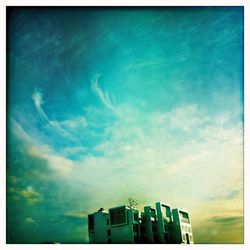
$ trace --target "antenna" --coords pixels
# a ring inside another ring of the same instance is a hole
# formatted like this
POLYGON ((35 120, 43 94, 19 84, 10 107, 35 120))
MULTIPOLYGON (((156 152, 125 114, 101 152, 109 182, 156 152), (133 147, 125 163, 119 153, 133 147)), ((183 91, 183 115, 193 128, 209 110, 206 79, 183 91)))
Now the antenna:
POLYGON ((129 208, 132 209, 136 209, 138 204, 138 200, 133 198, 128 198, 129 204, 129 208))

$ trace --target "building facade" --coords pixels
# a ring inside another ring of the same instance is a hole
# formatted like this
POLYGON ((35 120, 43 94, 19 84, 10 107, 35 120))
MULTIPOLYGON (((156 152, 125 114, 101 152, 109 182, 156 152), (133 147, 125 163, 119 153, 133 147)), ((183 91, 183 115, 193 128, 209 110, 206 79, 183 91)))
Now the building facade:
POLYGON ((158 243, 181 244, 190 244, 194 243, 190 217, 189 213, 184 209, 177 209, 179 208, 172 209, 170 205, 160 202, 156 202, 155 208, 148 206, 144 207, 143 213, 136 209, 133 209, 125 205, 112 208, 111 207, 107 213, 102 207, 98 211, 88 215, 88 223, 89 243, 119 243, 123 244, 142 243, 158 243))

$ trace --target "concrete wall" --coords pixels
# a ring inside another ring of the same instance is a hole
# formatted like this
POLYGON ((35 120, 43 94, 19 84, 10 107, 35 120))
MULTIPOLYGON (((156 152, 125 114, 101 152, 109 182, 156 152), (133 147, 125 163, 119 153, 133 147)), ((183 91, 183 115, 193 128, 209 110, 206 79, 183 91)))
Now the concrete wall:
POLYGON ((106 243, 108 242, 108 238, 107 231, 108 227, 107 223, 107 219, 109 219, 109 214, 106 212, 99 211, 95 213, 94 214, 94 230, 90 231, 89 234, 89 239, 91 243, 106 243))
POLYGON ((158 239, 159 243, 166 243, 170 242, 170 236, 169 238, 171 228, 169 226, 170 222, 174 221, 173 220, 172 215, 172 210, 170 205, 164 203, 158 202, 156 204, 157 217, 158 235, 158 239))
POLYGON ((112 227, 111 230, 111 242, 114 243, 124 243, 124 244, 128 243, 132 243, 134 242, 133 229, 133 225, 129 224, 131 225, 125 225, 117 227, 112 227))
POLYGON ((186 210, 180 209, 173 209, 172 211, 173 215, 173 219, 172 232, 172 239, 177 243, 184 243, 193 244, 194 242, 192 231, 191 222, 189 214, 186 210), (182 217, 183 212, 187 217, 187 219, 182 217))
POLYGON ((123 244, 130 243, 134 243, 134 239, 133 224, 134 220, 133 219, 133 210, 131 210, 127 208, 125 208, 126 222, 128 222, 124 225, 113 225, 109 228, 111 228, 111 242, 114 243, 125 243, 123 244))

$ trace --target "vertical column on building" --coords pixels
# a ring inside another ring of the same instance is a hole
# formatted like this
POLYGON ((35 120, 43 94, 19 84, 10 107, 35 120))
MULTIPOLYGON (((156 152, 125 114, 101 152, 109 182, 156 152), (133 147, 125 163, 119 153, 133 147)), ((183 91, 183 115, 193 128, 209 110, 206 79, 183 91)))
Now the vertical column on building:
POLYGON ((154 242, 153 233, 153 226, 152 222, 151 207, 149 206, 147 206, 145 207, 144 208, 145 221, 146 227, 146 238, 148 243, 152 243, 154 242))
POLYGON ((158 234, 158 239, 159 243, 169 243, 170 241, 170 223, 173 221, 172 216, 171 206, 160 202, 157 202, 156 205, 157 216, 158 234))

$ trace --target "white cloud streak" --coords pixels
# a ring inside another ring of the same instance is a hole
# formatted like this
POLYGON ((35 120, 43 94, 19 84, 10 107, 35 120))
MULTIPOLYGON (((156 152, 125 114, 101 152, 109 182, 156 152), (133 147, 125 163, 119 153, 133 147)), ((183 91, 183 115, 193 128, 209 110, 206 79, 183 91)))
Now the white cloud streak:
POLYGON ((48 125, 53 128, 53 132, 55 131, 62 136, 66 137, 70 140, 76 142, 76 139, 68 132, 68 128, 75 128, 75 127, 80 125, 80 124, 85 127, 87 126, 87 122, 85 118, 83 117, 70 119, 65 121, 51 121, 45 112, 42 107, 43 102, 44 103, 42 91, 38 89, 35 89, 34 93, 32 94, 32 98, 34 102, 34 104, 37 110, 39 115, 47 122, 48 122, 48 125))
POLYGON ((100 74, 94 77, 91 82, 91 87, 92 89, 97 95, 105 106, 113 112, 116 116, 121 117, 123 116, 117 111, 117 110, 112 103, 110 99, 109 95, 105 90, 105 92, 99 87, 98 82, 98 81, 101 76, 100 74))
POLYGON ((11 129, 12 129, 13 134, 14 134, 19 138, 26 142, 31 142, 32 140, 32 138, 30 136, 23 128, 14 118, 10 118, 11 129))
POLYGON ((75 166, 74 162, 62 156, 57 154, 51 147, 47 145, 42 145, 44 146, 31 146, 28 153, 32 156, 38 157, 38 158, 46 160, 51 170, 55 173, 60 176, 64 176, 70 173, 75 166))
POLYGON ((32 98, 34 102, 34 104, 40 116, 45 119, 45 120, 49 122, 49 119, 45 113, 42 107, 43 102, 44 103, 43 99, 43 95, 41 91, 39 89, 35 89, 34 93, 32 94, 32 98))
POLYGON ((169 62, 165 60, 163 60, 159 58, 144 58, 144 60, 131 63, 123 69, 126 70, 135 69, 147 67, 154 68, 164 67, 169 66, 169 62))

